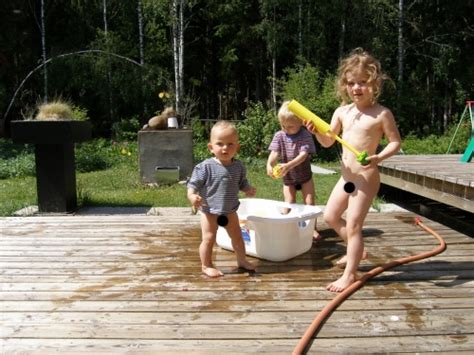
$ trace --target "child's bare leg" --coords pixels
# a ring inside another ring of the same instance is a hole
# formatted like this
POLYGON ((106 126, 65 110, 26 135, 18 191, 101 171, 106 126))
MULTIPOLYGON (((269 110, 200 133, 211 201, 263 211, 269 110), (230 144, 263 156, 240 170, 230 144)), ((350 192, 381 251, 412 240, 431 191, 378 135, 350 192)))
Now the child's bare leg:
MULTIPOLYGON (((336 266, 339 268, 343 269, 346 267, 347 261, 347 254, 336 261, 336 266)), ((361 259, 361 260, 365 260, 368 258, 368 254, 366 250, 364 248, 363 253, 361 259)))
MULTIPOLYGON (((312 179, 311 179, 306 182, 302 184, 302 190, 301 188, 303 200, 305 205, 311 205, 311 206, 315 205, 315 192, 314 183, 312 179)), ((313 233, 313 241, 316 242, 320 240, 321 236, 318 231, 316 227, 317 227, 317 218, 315 221, 315 225, 313 233)))
POLYGON ((327 286, 327 290, 334 292, 341 292, 357 280, 357 270, 360 262, 364 255, 364 244, 362 236, 362 230, 363 224, 373 198, 378 189, 378 186, 371 186, 371 184, 365 184, 361 183, 357 192, 350 197, 348 205, 346 230, 347 242, 346 265, 342 276, 337 280, 327 286))
POLYGON ((345 182, 341 177, 333 189, 331 193, 325 208, 324 215, 324 219, 327 224, 347 243, 346 225, 346 221, 342 217, 342 216, 348 205, 349 195, 345 192, 343 188, 345 182))
POLYGON ((217 216, 212 215, 204 212, 201 216, 201 220, 202 240, 199 249, 202 271, 205 274, 210 277, 218 277, 224 275, 221 271, 214 267, 212 263, 212 255, 213 247, 215 243, 217 228, 217 216))
POLYGON ((247 260, 245 249, 245 245, 243 240, 237 213, 236 212, 227 215, 228 219, 228 223, 226 227, 225 227, 231 239, 232 246, 236 255, 237 261, 238 266, 247 270, 255 271, 255 266, 251 262, 247 260))
MULTIPOLYGON (((295 203, 296 201, 296 190, 294 186, 292 185, 285 185, 284 183, 283 188, 283 192, 284 202, 289 203, 295 203)), ((289 208, 286 208, 282 209, 281 214, 286 214, 290 213, 291 209, 289 208)))
MULTIPOLYGON (((329 226, 334 229, 347 245, 348 242, 346 220, 341 216, 348 207, 349 198, 357 192, 350 194, 343 190, 346 182, 342 177, 335 186, 329 198, 324 214, 324 219, 329 226)), ((337 267, 345 268, 347 261, 347 254, 336 262, 337 267)), ((367 252, 364 250, 362 255, 362 259, 366 259, 368 256, 367 252)))
POLYGON ((332 292, 341 292, 357 280, 357 271, 364 249, 362 234, 360 233, 359 235, 355 234, 350 234, 348 240, 346 265, 342 276, 337 280, 329 284, 326 289, 332 292))

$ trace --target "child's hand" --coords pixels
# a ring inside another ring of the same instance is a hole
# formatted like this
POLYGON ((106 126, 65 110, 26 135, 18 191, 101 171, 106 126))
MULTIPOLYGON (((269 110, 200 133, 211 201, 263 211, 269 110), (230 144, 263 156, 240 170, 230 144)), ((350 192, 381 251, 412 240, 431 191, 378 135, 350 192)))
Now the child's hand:
POLYGON ((378 154, 367 157, 366 159, 369 163, 365 165, 361 165, 365 168, 371 167, 370 168, 376 167, 381 160, 379 156, 377 155, 378 154))
POLYGON ((244 190, 245 195, 248 197, 254 197, 256 194, 256 188, 252 186, 248 187, 248 188, 244 190))
POLYGON ((317 132, 318 132, 316 128, 312 122, 308 120, 309 121, 304 121, 304 124, 307 129, 312 133, 315 134, 317 132))
POLYGON ((199 194, 193 193, 195 194, 190 194, 189 193, 188 198, 194 208, 198 209, 202 204, 202 198, 199 194))
POLYGON ((281 171, 280 173, 281 177, 285 176, 291 168, 289 164, 290 163, 283 163, 281 164, 280 165, 281 171))
POLYGON ((273 177, 273 167, 271 165, 267 165, 266 170, 266 174, 271 177, 273 177))

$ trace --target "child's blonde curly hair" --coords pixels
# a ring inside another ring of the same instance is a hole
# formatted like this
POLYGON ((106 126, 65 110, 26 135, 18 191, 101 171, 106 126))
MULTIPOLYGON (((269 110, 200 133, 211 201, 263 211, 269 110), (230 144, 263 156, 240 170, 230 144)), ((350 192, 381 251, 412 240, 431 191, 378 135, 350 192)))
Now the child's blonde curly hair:
POLYGON ((375 103, 381 94, 382 84, 384 80, 389 80, 389 77, 384 73, 382 71, 380 62, 367 52, 361 48, 356 48, 345 58, 340 63, 338 70, 338 75, 336 85, 336 89, 337 97, 341 100, 342 104, 346 104, 351 101, 346 91, 347 83, 347 73, 359 72, 368 75, 368 84, 373 87, 374 101, 375 103))

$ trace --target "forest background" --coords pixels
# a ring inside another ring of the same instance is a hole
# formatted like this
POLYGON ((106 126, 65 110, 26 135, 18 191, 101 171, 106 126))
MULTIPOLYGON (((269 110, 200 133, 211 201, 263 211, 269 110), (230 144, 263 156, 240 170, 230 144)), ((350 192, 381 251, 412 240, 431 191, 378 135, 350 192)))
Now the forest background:
POLYGON ((470 0, 434 1, 410 0, 186 0, 17 0, 3 2, 0 11, 0 91, 1 132, 8 137, 8 121, 30 117, 38 103, 60 97, 69 100, 92 120, 94 137, 110 137, 125 129, 138 129, 151 117, 168 105, 176 106, 186 125, 220 119, 245 120, 248 109, 273 112, 284 98, 296 98, 328 121, 338 103, 334 96, 334 77, 340 58, 356 47, 362 47, 381 60, 383 68, 393 80, 385 86, 381 101, 394 112, 402 135, 424 136, 443 133, 458 121, 467 99, 473 99, 474 77, 474 2, 470 0))

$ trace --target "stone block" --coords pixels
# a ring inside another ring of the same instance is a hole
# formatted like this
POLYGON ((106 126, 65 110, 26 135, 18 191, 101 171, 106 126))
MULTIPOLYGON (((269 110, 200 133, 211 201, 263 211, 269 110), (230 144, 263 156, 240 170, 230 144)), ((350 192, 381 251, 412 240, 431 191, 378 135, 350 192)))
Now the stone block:
POLYGON ((193 153, 192 130, 188 129, 170 129, 166 130, 144 130, 138 132, 139 160, 140 176, 142 183, 159 183, 156 178, 156 167, 179 167, 179 179, 184 180, 191 175, 193 167, 193 153))

